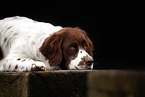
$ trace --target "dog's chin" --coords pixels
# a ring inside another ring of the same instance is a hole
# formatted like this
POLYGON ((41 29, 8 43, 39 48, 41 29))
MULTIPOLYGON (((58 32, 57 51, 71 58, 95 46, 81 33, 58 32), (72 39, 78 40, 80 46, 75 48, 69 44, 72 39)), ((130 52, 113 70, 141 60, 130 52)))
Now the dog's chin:
POLYGON ((71 65, 69 69, 72 70, 93 70, 93 64, 90 66, 85 65, 81 65, 77 66, 79 65, 72 66, 71 65))

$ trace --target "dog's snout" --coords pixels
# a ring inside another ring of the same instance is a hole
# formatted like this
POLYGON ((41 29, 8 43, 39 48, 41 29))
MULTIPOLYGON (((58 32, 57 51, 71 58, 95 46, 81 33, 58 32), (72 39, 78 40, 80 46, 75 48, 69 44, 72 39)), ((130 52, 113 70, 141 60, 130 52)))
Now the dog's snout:
POLYGON ((93 62, 93 58, 91 57, 85 57, 84 60, 86 64, 86 65, 91 66, 93 62))

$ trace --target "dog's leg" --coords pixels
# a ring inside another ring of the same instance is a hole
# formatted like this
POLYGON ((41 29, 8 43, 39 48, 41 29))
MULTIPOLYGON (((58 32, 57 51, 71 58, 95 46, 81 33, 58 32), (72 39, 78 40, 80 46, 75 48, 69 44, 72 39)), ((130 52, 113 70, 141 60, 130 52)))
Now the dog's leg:
POLYGON ((0 71, 15 71, 19 72, 24 71, 33 71, 38 70, 36 71, 40 70, 43 71, 41 70, 45 71, 46 67, 44 63, 39 61, 35 61, 29 58, 7 58, 3 59, 0 63, 0 71))

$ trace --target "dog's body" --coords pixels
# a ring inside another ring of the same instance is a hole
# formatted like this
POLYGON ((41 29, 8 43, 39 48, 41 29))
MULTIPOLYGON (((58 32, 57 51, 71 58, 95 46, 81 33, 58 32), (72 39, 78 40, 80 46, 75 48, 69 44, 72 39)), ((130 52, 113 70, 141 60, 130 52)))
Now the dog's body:
MULTIPOLYGON (((51 40, 51 38, 55 40, 55 38, 61 35, 53 35, 60 33, 58 34, 65 35, 61 33, 67 33, 62 31, 65 30, 69 29, 67 30, 77 29, 75 28, 63 28, 59 26, 54 26, 48 23, 39 22, 23 17, 10 17, 12 18, 7 18, 3 20, 0 20, 0 33, 1 47, 3 54, 4 58, 0 61, 0 71, 29 71, 38 67, 45 70, 46 69, 57 69, 59 68, 62 61, 67 63, 67 65, 71 63, 73 59, 67 59, 70 61, 66 62, 65 58, 63 61, 64 56, 63 51, 59 51, 59 49, 62 49, 62 42, 63 36, 62 36, 56 41, 51 40), (60 45, 60 47, 54 51, 53 50, 57 47, 53 47, 55 46, 57 42, 57 41, 62 41, 61 42, 56 45, 60 45), (53 58, 57 56, 53 53, 55 52, 59 54, 57 55, 61 58, 53 58), (50 61, 54 60, 53 63, 50 61), (47 46, 50 45, 50 47, 47 46), (51 51, 48 50, 52 49, 51 50, 51 51), (60 53, 61 56, 59 56, 60 53), (49 55, 48 53, 49 51, 49 55), (50 56, 51 54, 51 58, 50 56), (56 61, 56 65, 55 63, 56 61)), ((81 53, 83 52, 82 59, 84 56, 88 56, 91 62, 92 61, 93 61, 92 57, 82 48, 84 47, 80 47, 81 53)), ((79 63, 73 62, 71 66, 64 66, 67 67, 69 69, 87 69, 86 67, 84 68, 83 67, 81 68, 72 65, 78 64, 79 63)), ((90 43, 86 45, 92 45, 92 43, 90 43)), ((80 57, 79 62, 81 59, 80 57)))

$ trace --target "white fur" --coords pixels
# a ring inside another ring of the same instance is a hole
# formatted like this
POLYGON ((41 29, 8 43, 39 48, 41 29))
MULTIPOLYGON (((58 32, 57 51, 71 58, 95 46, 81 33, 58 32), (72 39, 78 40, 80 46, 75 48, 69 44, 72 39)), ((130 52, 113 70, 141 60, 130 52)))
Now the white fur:
MULTIPOLYGON (((49 61, 50 60, 46 60, 42 54, 40 53, 39 49, 46 38, 48 37, 55 32, 56 32, 62 29, 62 27, 58 26, 53 26, 53 25, 49 23, 39 22, 29 19, 30 18, 15 16, 17 17, 4 18, 6 19, 0 20, 0 40, 1 44, 0 45, 4 55, 4 60, 3 58, 0 62, 0 71, 29 71, 33 68, 38 67, 44 67, 44 69, 57 69, 60 67, 56 66, 50 66, 49 61)), ((85 50, 81 49, 80 49, 76 58, 70 62, 69 67, 69 69, 83 69, 87 66, 83 64, 79 64, 83 57, 87 56, 91 57, 85 50)))
POLYGON ((93 69, 93 63, 91 66, 87 66, 85 62, 83 60, 84 57, 89 57, 93 59, 84 49, 79 48, 78 54, 76 58, 72 60, 71 61, 69 65, 69 69, 85 69, 89 68, 93 69), (80 64, 81 61, 82 64, 80 64))
POLYGON ((4 59, 0 61, 0 71, 26 71, 26 68, 29 72, 32 67, 35 67, 31 65, 34 64, 39 67, 43 66, 47 68, 48 69, 52 69, 57 68, 49 65, 51 64, 48 64, 48 60, 45 60, 43 55, 39 52, 39 49, 42 44, 46 38, 55 32, 56 32, 62 29, 62 27, 58 26, 53 26, 53 25, 48 23, 38 22, 32 20, 25 17, 21 17, 15 16, 17 17, 4 18, 6 19, 0 20, 0 32, 1 44, 1 48, 3 52, 4 56, 4 59), (16 70, 14 69, 16 65, 18 65, 18 69, 16 70), (17 59, 19 59, 20 58, 19 62, 17 59), (6 41, 7 43, 3 42, 6 41))

